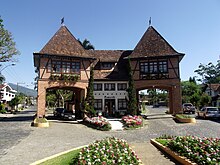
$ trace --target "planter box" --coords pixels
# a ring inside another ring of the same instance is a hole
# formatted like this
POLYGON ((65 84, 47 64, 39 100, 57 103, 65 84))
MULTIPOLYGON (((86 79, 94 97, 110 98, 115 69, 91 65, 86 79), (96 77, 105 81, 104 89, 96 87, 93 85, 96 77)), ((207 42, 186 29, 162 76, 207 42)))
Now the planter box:
POLYGON ((33 125, 34 127, 38 127, 42 128, 49 127, 49 122, 45 123, 34 123, 33 125))
POLYGON ((180 163, 186 165, 197 165, 197 164, 192 162, 188 159, 186 157, 180 156, 179 155, 168 148, 164 146, 158 142, 154 139, 151 139, 151 144, 152 144, 158 148, 160 150, 166 153, 180 163))
POLYGON ((37 119, 33 119, 35 120, 31 123, 31 126, 38 127, 42 128, 49 127, 49 123, 45 118, 46 122, 38 122, 37 119))
POLYGON ((175 117, 179 122, 184 123, 196 123, 196 119, 194 118, 180 118, 177 116, 175 117))

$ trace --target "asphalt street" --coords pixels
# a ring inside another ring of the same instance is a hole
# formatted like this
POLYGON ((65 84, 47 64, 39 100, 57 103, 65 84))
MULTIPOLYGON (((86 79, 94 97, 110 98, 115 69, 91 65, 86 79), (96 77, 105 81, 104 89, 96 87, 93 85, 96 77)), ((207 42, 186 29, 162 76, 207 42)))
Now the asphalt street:
POLYGON ((35 108, 26 110, 23 112, 0 120, 0 164, 9 165, 17 164, 18 165, 25 165, 44 158, 79 146, 86 145, 95 141, 95 140, 113 136, 127 140, 132 145, 138 147, 142 145, 151 148, 147 154, 143 153, 146 157, 147 163, 161 160, 161 164, 174 164, 173 162, 166 158, 158 151, 149 145, 149 140, 164 134, 171 135, 193 135, 201 137, 220 137, 220 120, 209 120, 197 119, 197 123, 193 124, 185 124, 177 123, 173 120, 171 115, 167 115, 164 113, 168 108, 157 108, 147 107, 147 118, 145 121, 145 127, 140 129, 135 130, 111 131, 103 132, 89 128, 84 125, 72 122, 55 120, 50 121, 50 128, 41 128, 31 127, 30 124, 36 111, 35 108))

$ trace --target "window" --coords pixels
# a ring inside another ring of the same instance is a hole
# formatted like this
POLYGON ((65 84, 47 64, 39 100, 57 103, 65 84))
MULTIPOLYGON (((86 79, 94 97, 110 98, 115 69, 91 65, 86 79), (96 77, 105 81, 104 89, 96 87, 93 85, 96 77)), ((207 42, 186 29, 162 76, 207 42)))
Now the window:
POLYGON ((71 63, 69 62, 62 62, 62 73, 70 73, 70 67, 71 63))
POLYGON ((127 101, 124 99, 118 99, 118 109, 121 110, 127 109, 127 101))
POLYGON ((168 72, 167 61, 160 61, 159 64, 159 72, 163 73, 168 72))
POLYGON ((127 88, 127 84, 125 83, 118 83, 117 89, 120 90, 126 90, 127 88))
POLYGON ((140 72, 143 73, 158 73, 158 72, 162 73, 166 73, 168 70, 167 65, 167 61, 156 61, 152 62, 141 62, 140 65, 140 72))
POLYGON ((105 91, 114 91, 115 89, 115 84, 113 83, 105 83, 104 86, 105 91))
POLYGON ((97 110, 102 110, 102 99, 95 99, 94 102, 94 109, 97 110))
POLYGON ((149 72, 148 68, 149 70, 148 65, 148 63, 142 62, 140 65, 140 69, 141 73, 148 73, 149 72))
POLYGON ((61 62, 59 61, 52 61, 52 72, 56 73, 60 73, 61 71, 61 62))
POLYGON ((106 63, 102 63, 102 69, 112 69, 115 65, 115 63, 104 62, 106 63))
POLYGON ((154 61, 140 62, 140 78, 143 79, 164 79, 169 77, 168 72, 168 67, 167 60, 158 61, 160 60, 156 61, 154 61))
POLYGON ((75 73, 79 73, 80 71, 80 62, 72 62, 71 68, 71 72, 75 73))
POLYGON ((80 71, 80 62, 76 62, 64 61, 52 61, 52 63, 49 62, 48 64, 47 71, 50 72, 52 71, 54 73, 79 73, 80 71))
POLYGON ((102 84, 100 83, 94 83, 94 91, 102 91, 102 84))

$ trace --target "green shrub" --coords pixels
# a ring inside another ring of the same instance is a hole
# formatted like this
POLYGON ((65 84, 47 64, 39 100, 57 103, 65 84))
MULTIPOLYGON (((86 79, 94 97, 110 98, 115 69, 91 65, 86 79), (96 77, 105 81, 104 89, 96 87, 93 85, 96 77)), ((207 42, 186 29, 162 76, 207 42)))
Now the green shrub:
POLYGON ((5 108, 4 104, 0 104, 0 110, 5 110, 5 108))
POLYGON ((183 119, 194 118, 193 116, 181 114, 176 114, 176 117, 183 119))
POLYGON ((5 114, 3 113, 7 113, 7 112, 4 108, 3 110, 0 110, 0 113, 5 114))

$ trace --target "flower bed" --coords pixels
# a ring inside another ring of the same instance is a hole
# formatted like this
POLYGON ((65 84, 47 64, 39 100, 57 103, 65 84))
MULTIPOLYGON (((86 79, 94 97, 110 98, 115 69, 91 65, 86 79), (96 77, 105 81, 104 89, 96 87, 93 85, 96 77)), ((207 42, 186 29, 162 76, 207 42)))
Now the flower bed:
POLYGON ((86 125, 96 129, 104 131, 108 131, 111 130, 111 125, 106 118, 105 118, 101 116, 97 116, 99 117, 95 117, 91 118, 87 117, 84 118, 84 123, 85 121, 86 125))
POLYGON ((143 126, 143 118, 140 116, 131 116, 130 115, 122 117, 122 121, 124 125, 124 127, 129 129, 130 128, 138 128, 143 126))
POLYGON ((142 163, 135 153, 129 146, 125 140, 119 139, 113 137, 111 138, 107 138, 103 140, 97 141, 87 147, 83 148, 79 153, 76 159, 73 160, 73 164, 86 165, 117 165, 123 165, 127 164, 138 165, 142 163))
MULTIPOLYGON (((164 144, 173 151, 177 153, 181 156, 183 156, 198 164, 205 164, 212 165, 219 164, 220 162, 220 139, 218 138, 202 138, 191 136, 186 136, 180 137, 182 136, 178 136, 170 139, 167 139, 167 142, 162 144, 164 144)), ((159 138, 158 142, 160 142, 161 139, 159 138)))
POLYGON ((189 115, 180 114, 176 114, 175 118, 180 122, 183 123, 196 123, 196 121, 195 117, 193 117, 189 115))

